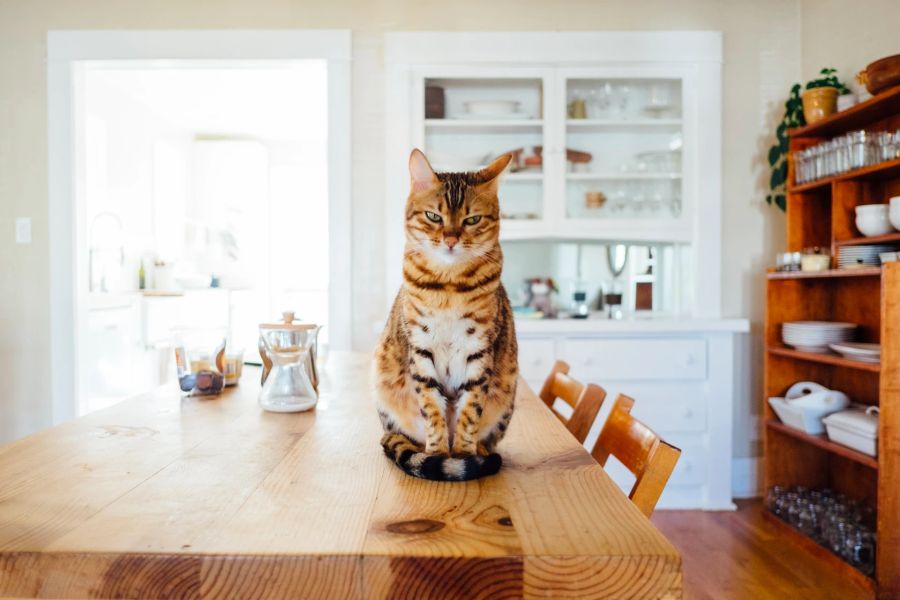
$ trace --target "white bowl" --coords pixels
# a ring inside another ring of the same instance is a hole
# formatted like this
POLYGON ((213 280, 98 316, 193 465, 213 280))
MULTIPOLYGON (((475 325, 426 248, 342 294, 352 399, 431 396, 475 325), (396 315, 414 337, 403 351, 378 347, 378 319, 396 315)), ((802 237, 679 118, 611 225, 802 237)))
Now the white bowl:
POLYGON ((893 227, 900 230, 900 205, 896 209, 892 207, 889 213, 889 220, 893 227))
POLYGON ((890 210, 900 210, 900 196, 895 196, 890 198, 888 203, 890 208, 890 210))
POLYGON ((894 228, 888 216, 887 212, 881 213, 861 213, 857 212, 856 223, 857 229, 865 236, 878 236, 887 234, 893 232, 894 228))

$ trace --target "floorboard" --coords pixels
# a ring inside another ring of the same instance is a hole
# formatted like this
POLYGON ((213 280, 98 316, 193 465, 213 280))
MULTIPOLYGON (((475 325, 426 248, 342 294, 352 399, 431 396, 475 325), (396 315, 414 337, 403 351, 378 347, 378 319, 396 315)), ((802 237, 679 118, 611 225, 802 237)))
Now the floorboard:
POLYGON ((871 599, 870 595, 856 585, 837 576, 828 566, 805 551, 792 540, 781 534, 763 518, 761 502, 757 500, 738 501, 738 510, 733 512, 673 511, 656 511, 651 519, 667 538, 683 553, 685 600, 751 599, 755 600, 774 599, 842 600, 871 599))

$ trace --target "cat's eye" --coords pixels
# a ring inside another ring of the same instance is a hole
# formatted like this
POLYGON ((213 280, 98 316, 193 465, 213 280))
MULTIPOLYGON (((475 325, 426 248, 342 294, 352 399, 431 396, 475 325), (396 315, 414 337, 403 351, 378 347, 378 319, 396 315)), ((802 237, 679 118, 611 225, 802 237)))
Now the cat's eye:
POLYGON ((425 214, 427 218, 431 221, 435 223, 439 223, 442 222, 442 217, 439 215, 435 213, 429 211, 425 211, 425 214))
POLYGON ((462 222, 466 225, 474 225, 478 223, 481 219, 481 215, 476 215, 468 217, 462 222))

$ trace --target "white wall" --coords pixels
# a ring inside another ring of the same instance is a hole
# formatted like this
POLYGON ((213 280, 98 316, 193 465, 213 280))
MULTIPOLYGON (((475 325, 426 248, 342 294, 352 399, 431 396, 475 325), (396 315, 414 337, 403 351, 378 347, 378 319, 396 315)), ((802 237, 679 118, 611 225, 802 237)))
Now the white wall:
MULTIPOLYGON (((48 344, 49 256, 47 230, 46 32, 51 29, 311 28, 351 28, 354 34, 352 75, 353 145, 353 268, 354 345, 366 350, 376 336, 370 325, 384 314, 382 131, 383 117, 382 33, 393 30, 713 30, 724 31, 724 188, 723 237, 725 241, 723 309, 726 316, 750 316, 754 325, 754 341, 759 339, 762 316, 762 272, 783 243, 783 216, 765 205, 765 152, 780 103, 791 82, 799 79, 801 63, 801 0, 763 0, 758 2, 688 1, 571 0, 564 2, 517 0, 438 2, 434 0, 393 0, 314 2, 310 0, 222 0, 217 2, 165 0, 146 5, 110 0, 48 0, 0 4, 0 179, 0 343, 0 379, 6 383, 0 402, 0 441, 11 439, 50 424, 48 344), (27 215, 34 219, 34 242, 29 246, 15 246, 12 237, 14 218, 27 215)), ((747 426, 739 426, 734 446, 740 456, 753 453, 747 426)), ((753 405, 758 405, 760 348, 753 348, 753 405)), ((858 20, 844 19, 833 26, 847 27, 858 20)), ((816 2, 803 2, 804 10, 816 11, 816 2)), ((867 13, 858 1, 854 13, 867 13)))
POLYGON ((813 78, 825 67, 836 68, 841 79, 854 89, 859 88, 854 76, 868 64, 879 58, 900 53, 900 4, 895 0, 867 0, 863 2, 852 2, 845 0, 801 0, 801 55, 802 77, 804 82, 813 78))

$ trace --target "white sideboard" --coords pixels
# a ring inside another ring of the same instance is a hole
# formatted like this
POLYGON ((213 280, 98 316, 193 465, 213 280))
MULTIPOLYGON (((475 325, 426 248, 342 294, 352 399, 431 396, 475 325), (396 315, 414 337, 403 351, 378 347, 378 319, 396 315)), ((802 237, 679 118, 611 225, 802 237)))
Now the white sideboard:
MULTIPOLYGON (((555 360, 562 359, 571 365, 571 374, 580 381, 599 384, 608 394, 600 414, 585 443, 591 449, 618 393, 628 394, 637 400, 632 413, 657 431, 662 437, 682 450, 682 455, 659 503, 658 508, 732 509, 732 414, 740 380, 738 344, 744 343, 749 324, 742 319, 641 319, 617 321, 590 319, 586 320, 516 320, 520 369, 523 377, 533 389, 538 390, 555 360)), ((611 459, 606 470, 627 493, 635 479, 622 465, 611 459)))

